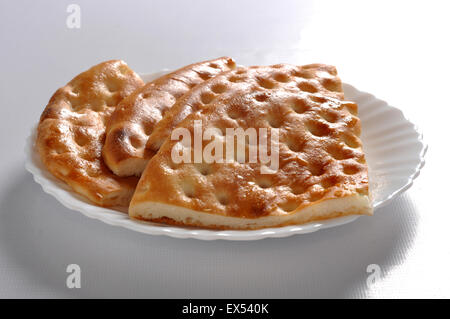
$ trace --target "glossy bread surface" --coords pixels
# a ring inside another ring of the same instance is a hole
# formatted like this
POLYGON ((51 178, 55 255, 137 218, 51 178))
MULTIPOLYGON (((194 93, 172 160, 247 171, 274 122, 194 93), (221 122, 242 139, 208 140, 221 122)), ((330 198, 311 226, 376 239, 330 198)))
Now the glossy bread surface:
MULTIPOLYGON (((250 148, 255 147, 252 143, 245 144, 246 160, 242 161, 235 158, 230 162, 218 163, 174 163, 171 150, 185 148, 193 158, 193 145, 180 144, 177 140, 166 139, 156 155, 152 158, 142 176, 130 205, 129 213, 131 218, 177 224, 222 229, 252 229, 297 224, 348 215, 372 213, 368 190, 368 172, 360 138, 360 124, 355 103, 341 100, 342 94, 338 92, 333 99, 319 89, 306 91, 293 79, 292 86, 244 85, 232 90, 232 94, 223 96, 211 102, 209 106, 189 115, 177 125, 175 129, 184 128, 190 131, 193 137, 195 121, 201 121, 203 132, 208 128, 216 129, 217 133, 214 137, 222 146, 226 138, 226 128, 258 129, 265 128, 272 134, 276 131, 279 136, 279 169, 270 174, 262 174, 261 162, 248 163, 250 148)), ((223 77, 233 76, 231 72, 223 77)))
POLYGON ((214 60, 201 62, 186 66, 147 84, 122 101, 112 115, 107 127, 107 134, 103 154, 104 159, 109 168, 118 176, 140 176, 151 155, 145 148, 148 137, 152 132, 154 127, 179 98, 196 86, 222 72, 235 68, 235 63, 231 58, 222 57, 214 60))
POLYGON ((328 96, 342 99, 343 97, 341 81, 334 66, 319 64, 313 64, 302 66, 297 66, 286 64, 276 64, 278 65, 266 66, 240 67, 237 69, 226 72, 208 80, 193 89, 186 94, 167 112, 163 118, 155 127, 148 139, 146 148, 150 155, 154 155, 171 132, 174 127, 190 114, 209 107, 213 101, 225 99, 231 96, 236 92, 243 89, 252 90, 260 88, 268 90, 279 89, 308 92, 313 93, 321 93, 328 96))
POLYGON ((88 198, 95 203, 102 206, 127 206, 130 200, 137 182, 137 178, 121 178, 114 175, 104 164, 101 154, 105 136, 105 125, 117 105, 127 96, 144 84, 140 77, 135 73, 122 61, 114 60, 101 63, 80 74, 63 87, 57 90, 42 113, 38 127, 36 145, 42 160, 51 173, 71 186, 74 191, 88 198))

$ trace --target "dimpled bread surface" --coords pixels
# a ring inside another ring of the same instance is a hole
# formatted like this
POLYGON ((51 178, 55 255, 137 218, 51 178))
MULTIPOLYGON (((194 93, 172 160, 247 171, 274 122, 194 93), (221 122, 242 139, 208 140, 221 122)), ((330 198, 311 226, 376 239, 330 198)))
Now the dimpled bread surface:
POLYGON ((274 89, 297 90, 313 93, 321 93, 328 96, 341 99, 344 97, 342 90, 342 84, 337 74, 336 67, 322 64, 313 64, 301 66, 297 66, 286 64, 276 64, 278 65, 266 66, 240 67, 235 70, 228 71, 202 83, 187 93, 167 112, 163 118, 155 127, 148 139, 146 147, 147 151, 150 155, 154 155, 162 144, 170 134, 174 127, 190 114, 209 107, 213 101, 218 100, 232 96, 235 92, 244 88, 249 89, 263 88, 269 91, 274 89))
POLYGON ((103 206, 128 206, 138 180, 137 178, 120 178, 111 173, 102 160, 101 153, 105 137, 105 124, 118 104, 135 90, 143 86, 144 82, 123 61, 113 60, 101 63, 78 75, 65 86, 57 90, 42 113, 38 127, 36 146, 42 160, 48 169, 53 175, 67 183, 75 192, 82 195, 98 205, 103 206))
MULTIPOLYGON (((371 215, 372 211, 368 188, 368 170, 359 136, 361 128, 355 103, 328 96, 319 90, 305 90, 299 85, 295 88, 260 85, 259 87, 243 86, 228 97, 212 101, 208 107, 189 115, 177 125, 176 130, 186 128, 193 135, 195 123, 201 121, 203 133, 207 128, 214 128, 217 134, 212 138, 224 147, 226 128, 266 128, 270 137, 277 134, 280 142, 272 141, 278 148, 279 162, 278 169, 265 171, 259 158, 255 164, 248 161, 250 151, 255 145, 249 142, 245 143, 245 159, 232 158, 223 162, 175 163, 172 157, 172 150, 185 150, 193 158, 193 145, 168 138, 148 164, 140 180, 130 205, 129 214, 133 219, 218 229, 254 229, 299 224, 342 216, 362 214, 371 215)), ((202 150, 210 142, 203 141, 202 150)))
POLYGON ((120 103, 108 123, 106 140, 103 150, 103 157, 107 165, 118 176, 140 176, 151 155, 145 149, 146 142, 154 127, 161 119, 168 109, 183 95, 199 84, 222 72, 235 68, 235 63, 230 57, 221 57, 221 58, 189 65, 173 72, 145 85, 120 103))

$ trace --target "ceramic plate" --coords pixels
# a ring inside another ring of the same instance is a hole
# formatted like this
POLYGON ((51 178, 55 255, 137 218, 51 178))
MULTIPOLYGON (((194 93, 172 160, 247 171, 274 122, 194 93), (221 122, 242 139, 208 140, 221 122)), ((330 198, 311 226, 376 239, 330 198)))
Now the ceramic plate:
MULTIPOLYGON (((404 114, 398 109, 368 93, 363 92, 348 84, 344 84, 344 92, 347 99, 358 103, 362 129, 361 137, 369 168, 370 185, 375 213, 381 213, 380 207, 388 203, 411 186, 413 181, 418 175, 423 165, 426 146, 417 127, 405 118, 404 114)), ((33 174, 34 180, 42 186, 43 190, 53 196, 66 207, 111 225, 119 226, 143 233, 154 235, 164 235, 180 238, 195 238, 205 240, 225 239, 230 240, 256 240, 271 237, 283 237, 311 232, 352 222, 361 216, 350 216, 296 226, 289 226, 246 231, 220 231, 170 226, 154 223, 140 222, 129 219, 120 208, 112 209, 95 206, 80 196, 72 192, 68 186, 51 175, 43 165, 34 147, 36 129, 34 127, 26 143, 26 169, 33 174)), ((143 81, 149 81, 167 72, 166 70, 160 72, 142 75, 143 81)))

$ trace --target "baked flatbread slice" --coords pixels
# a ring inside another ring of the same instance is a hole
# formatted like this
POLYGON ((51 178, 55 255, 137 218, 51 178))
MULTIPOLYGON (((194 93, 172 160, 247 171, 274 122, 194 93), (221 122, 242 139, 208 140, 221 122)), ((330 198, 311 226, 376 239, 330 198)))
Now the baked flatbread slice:
POLYGON ((110 169, 118 176, 140 176, 146 165, 150 155, 145 149, 146 142, 154 127, 161 119, 167 110, 183 95, 194 87, 222 72, 235 68, 235 63, 230 57, 221 57, 221 58, 189 65, 164 76, 147 84, 122 101, 113 114, 107 126, 107 135, 103 151, 103 158, 110 169))
POLYGON ((360 124, 355 103, 329 97, 319 92, 274 88, 269 91, 262 87, 238 90, 228 97, 211 102, 211 106, 188 116, 178 124, 170 138, 165 140, 158 153, 151 159, 142 175, 130 205, 129 214, 133 219, 218 229, 254 229, 298 224, 355 214, 373 214, 369 195, 368 170, 360 139, 360 124), (256 129, 258 144, 250 137, 235 141, 230 154, 226 150, 230 140, 228 129, 256 129), (261 147, 263 138, 260 129, 265 129, 271 161, 267 162, 258 152, 257 162, 251 161, 252 149, 261 147), (204 140, 201 146, 201 161, 195 162, 195 128, 199 132, 216 131, 210 140, 204 140), (179 139, 180 131, 190 131, 191 140, 179 139), (244 145, 245 156, 236 156, 236 145, 244 145), (211 158, 206 160, 206 154, 219 155, 211 163, 211 158), (219 143, 207 150, 213 141, 219 143), (184 156, 181 164, 177 154, 184 156), (219 162, 221 148, 223 161, 219 162))
POLYGON ((138 180, 137 178, 120 178, 111 173, 102 160, 101 152, 105 137, 105 125, 116 106, 136 89, 142 87, 144 83, 137 74, 130 69, 123 61, 113 60, 101 63, 78 75, 65 86, 57 90, 41 115, 36 143, 37 149, 43 162, 51 173, 68 184, 76 192, 84 196, 100 206, 128 206, 138 180))
POLYGON ((233 95, 236 91, 244 89, 264 89, 268 95, 274 89, 279 89, 309 92, 310 93, 321 93, 327 96, 340 99, 344 97, 341 80, 337 75, 337 71, 334 66, 321 64, 314 64, 299 66, 284 64, 276 64, 278 65, 266 66, 240 67, 235 70, 228 71, 202 83, 187 93, 181 98, 177 102, 171 109, 167 111, 162 120, 158 122, 148 138, 146 149, 149 157, 153 156, 172 131, 174 127, 190 114, 209 107, 211 102, 226 98, 233 95))

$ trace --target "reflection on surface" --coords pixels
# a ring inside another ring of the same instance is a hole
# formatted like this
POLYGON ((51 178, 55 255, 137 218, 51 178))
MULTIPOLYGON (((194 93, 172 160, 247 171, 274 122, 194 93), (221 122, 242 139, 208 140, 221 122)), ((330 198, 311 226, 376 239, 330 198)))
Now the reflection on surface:
POLYGON ((350 224, 310 234, 294 236, 282 239, 268 239, 252 242, 199 241, 146 235, 107 225, 66 209, 34 183, 30 174, 18 171, 18 179, 0 201, 0 250, 20 268, 34 284, 42 286, 60 296, 99 297, 209 298, 224 297, 242 298, 285 297, 289 298, 312 297, 343 297, 362 296, 366 294, 366 267, 370 264, 379 264, 384 273, 388 273, 393 261, 399 264, 414 240, 415 227, 418 220, 413 209, 410 214, 401 209, 408 205, 409 199, 404 195, 380 211, 373 217, 362 217, 350 224), (80 264, 82 276, 81 289, 68 290, 65 285, 65 267, 72 263, 80 264))

